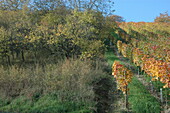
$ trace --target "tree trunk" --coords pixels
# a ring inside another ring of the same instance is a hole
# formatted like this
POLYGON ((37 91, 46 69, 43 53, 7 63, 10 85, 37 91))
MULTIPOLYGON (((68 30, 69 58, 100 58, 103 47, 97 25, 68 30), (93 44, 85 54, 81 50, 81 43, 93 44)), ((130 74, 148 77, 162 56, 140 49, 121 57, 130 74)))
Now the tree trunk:
POLYGON ((140 71, 139 66, 137 67, 138 71, 138 75, 140 75, 140 71))
POLYGON ((16 55, 17 60, 19 57, 19 52, 17 50, 16 55))
POLYGON ((126 85, 125 99, 125 106, 127 110, 129 109, 128 102, 128 90, 126 85))
POLYGON ((3 65, 5 60, 4 55, 2 55, 2 58, 1 56, 2 59, 1 61, 3 65))
POLYGON ((13 50, 11 54, 12 54, 12 60, 14 60, 15 59, 14 54, 13 50))
POLYGON ((23 49, 21 52, 22 57, 21 55, 22 58, 22 61, 25 62, 24 51, 23 49))
POLYGON ((7 55, 7 61, 9 65, 11 64, 10 57, 11 56, 7 55))

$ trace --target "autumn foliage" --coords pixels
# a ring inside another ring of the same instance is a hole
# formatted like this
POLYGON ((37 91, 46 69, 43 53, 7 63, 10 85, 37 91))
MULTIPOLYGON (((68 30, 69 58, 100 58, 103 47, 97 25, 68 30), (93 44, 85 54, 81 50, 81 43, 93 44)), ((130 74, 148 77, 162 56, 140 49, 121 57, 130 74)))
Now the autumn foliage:
POLYGON ((142 22, 138 23, 131 22, 127 23, 119 23, 119 25, 127 34, 123 33, 118 33, 120 37, 126 41, 126 43, 122 41, 117 41, 117 46, 118 50, 123 56, 128 58, 132 61, 150 76, 152 77, 152 80, 158 80, 164 83, 164 88, 170 88, 170 49, 169 44, 170 46, 170 41, 169 39, 170 33, 168 30, 170 29, 169 24, 169 23, 160 24, 156 23, 146 23, 142 22), (126 40, 127 36, 128 35, 132 38, 130 40, 126 40))
POLYGON ((127 87, 129 82, 130 84, 133 75, 131 70, 130 70, 123 65, 118 61, 115 61, 112 66, 112 74, 116 80, 118 89, 119 89, 124 93, 129 90, 128 89, 127 87))

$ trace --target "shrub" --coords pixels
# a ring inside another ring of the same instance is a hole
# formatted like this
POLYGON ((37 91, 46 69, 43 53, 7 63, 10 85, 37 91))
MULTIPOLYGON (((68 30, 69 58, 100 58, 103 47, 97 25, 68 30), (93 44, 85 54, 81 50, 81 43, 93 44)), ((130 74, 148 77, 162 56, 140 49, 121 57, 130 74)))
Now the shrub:
POLYGON ((61 61, 56 64, 46 64, 43 66, 38 64, 24 67, 19 67, 15 65, 8 68, 1 66, 0 69, 0 97, 3 97, 3 99, 9 99, 9 104, 5 104, 5 102, 0 106, 0 110, 14 112, 51 112, 56 109, 59 110, 67 110, 65 111, 57 111, 60 112, 68 112, 77 111, 75 112, 94 111, 101 104, 102 106, 102 102, 108 102, 106 106, 101 109, 108 109, 109 103, 109 97, 108 99, 109 92, 112 86, 110 78, 105 71, 107 66, 106 64, 99 61, 93 61, 87 60, 83 61, 79 59, 67 59, 61 61), (99 94, 103 99, 94 100, 98 97, 99 94), (98 93, 104 92, 102 96, 98 93))

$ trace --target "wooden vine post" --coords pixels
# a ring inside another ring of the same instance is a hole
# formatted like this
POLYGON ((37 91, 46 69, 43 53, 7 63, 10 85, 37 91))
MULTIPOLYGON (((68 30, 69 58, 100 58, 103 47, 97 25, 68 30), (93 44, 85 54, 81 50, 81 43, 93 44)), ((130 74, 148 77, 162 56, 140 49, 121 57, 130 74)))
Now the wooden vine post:
POLYGON ((128 96, 128 83, 126 86, 125 95, 125 100, 126 98, 125 103, 126 101, 125 105, 126 103, 126 107, 129 111, 129 107, 128 96))

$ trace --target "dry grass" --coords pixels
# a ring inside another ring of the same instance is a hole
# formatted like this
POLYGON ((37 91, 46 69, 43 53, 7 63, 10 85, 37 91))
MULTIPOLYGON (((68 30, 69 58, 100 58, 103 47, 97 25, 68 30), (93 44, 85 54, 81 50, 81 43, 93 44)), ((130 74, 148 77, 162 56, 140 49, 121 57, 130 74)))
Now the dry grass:
POLYGON ((78 59, 71 59, 69 60, 63 60, 56 64, 47 64, 43 66, 39 64, 34 65, 27 67, 21 67, 19 68, 18 66, 14 65, 8 68, 6 68, 2 66, 0 68, 0 96, 4 98, 12 98, 23 95, 29 97, 27 98, 33 99, 38 95, 40 96, 44 94, 55 93, 57 94, 58 98, 62 101, 66 100, 77 101, 92 101, 94 98, 93 83, 103 77, 107 74, 103 71, 106 66, 100 62, 84 61, 82 61, 78 59))

